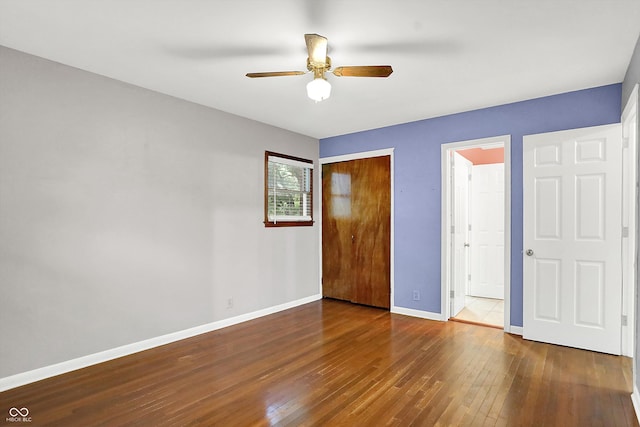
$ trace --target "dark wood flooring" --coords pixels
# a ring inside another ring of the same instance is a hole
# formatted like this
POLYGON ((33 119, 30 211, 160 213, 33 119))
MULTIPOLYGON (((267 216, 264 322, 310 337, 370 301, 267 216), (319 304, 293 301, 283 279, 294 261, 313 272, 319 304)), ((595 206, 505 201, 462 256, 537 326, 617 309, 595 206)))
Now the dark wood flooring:
POLYGON ((383 310, 331 300, 323 300, 265 317, 0 393, 0 425, 20 425, 4 421, 10 407, 29 408, 32 426, 50 425, 55 426, 227 426, 310 425, 327 426, 444 425, 487 426, 638 426, 631 401, 631 359, 527 341, 496 329, 460 323, 431 321, 392 314, 383 310))

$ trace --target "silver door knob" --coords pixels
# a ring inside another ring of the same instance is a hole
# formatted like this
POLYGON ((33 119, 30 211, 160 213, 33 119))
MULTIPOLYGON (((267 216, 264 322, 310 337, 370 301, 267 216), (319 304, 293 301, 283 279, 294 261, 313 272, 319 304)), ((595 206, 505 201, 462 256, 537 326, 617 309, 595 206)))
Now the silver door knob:
POLYGON ((526 253, 527 256, 532 256, 534 253, 535 252, 531 249, 527 249, 525 253, 526 253))
POLYGON ((470 244, 468 243, 464 243, 464 247, 470 247, 470 244))

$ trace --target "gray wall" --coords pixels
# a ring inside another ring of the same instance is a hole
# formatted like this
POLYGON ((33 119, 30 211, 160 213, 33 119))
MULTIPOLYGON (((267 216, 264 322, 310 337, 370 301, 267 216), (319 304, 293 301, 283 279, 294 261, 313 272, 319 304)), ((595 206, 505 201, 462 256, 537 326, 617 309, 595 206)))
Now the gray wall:
MULTIPOLYGON (((624 109, 628 101, 635 84, 640 83, 640 37, 639 37, 635 47, 634 52, 627 70, 625 76, 622 86, 622 109, 624 109)), ((640 316, 638 312, 638 307, 640 307, 640 303, 637 290, 638 286, 637 280, 640 275, 636 270, 636 308, 635 317, 636 321, 635 334, 636 340, 635 338, 636 348, 634 354, 635 371, 636 373, 640 372, 640 347, 638 344, 638 332, 640 329, 640 316)), ((640 375, 637 376, 635 387, 640 388, 640 375)), ((639 254, 638 261, 636 265, 640 265, 640 252, 639 254)), ((638 166, 638 170, 640 170, 640 163, 638 166)), ((640 221, 637 217, 636 221, 640 221)))
MULTIPOLYGON (((126 84, 2 47, 0 49, 0 378, 105 350, 318 294, 319 254, 318 226, 268 229, 263 226, 263 151, 271 150, 318 161, 317 140, 126 84), (234 307, 227 308, 227 299, 234 299, 234 307)), ((319 219, 317 196, 314 217, 319 219)))
POLYGON ((640 37, 639 37, 636 44, 629 66, 626 72, 624 80, 622 86, 622 110, 625 107, 629 97, 636 83, 640 83, 640 37))

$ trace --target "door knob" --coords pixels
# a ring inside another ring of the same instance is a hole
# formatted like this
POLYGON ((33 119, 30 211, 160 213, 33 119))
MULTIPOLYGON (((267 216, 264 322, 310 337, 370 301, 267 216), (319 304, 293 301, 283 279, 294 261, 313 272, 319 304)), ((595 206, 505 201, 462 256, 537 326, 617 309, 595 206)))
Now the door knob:
POLYGON ((527 256, 532 256, 534 253, 535 252, 531 249, 527 249, 525 253, 526 253, 527 256))
POLYGON ((471 245, 468 243, 464 243, 464 247, 468 247, 471 245))

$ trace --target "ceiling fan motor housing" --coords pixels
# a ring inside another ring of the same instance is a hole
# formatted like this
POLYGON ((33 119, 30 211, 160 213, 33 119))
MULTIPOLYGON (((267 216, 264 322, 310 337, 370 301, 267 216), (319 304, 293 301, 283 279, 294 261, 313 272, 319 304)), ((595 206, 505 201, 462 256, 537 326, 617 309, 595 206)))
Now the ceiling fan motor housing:
POLYGON ((314 62, 313 63, 309 57, 307 59, 307 70, 314 72, 314 78, 324 78, 324 72, 329 71, 331 67, 331 61, 330 57, 326 56, 326 62, 322 63, 314 62))

